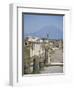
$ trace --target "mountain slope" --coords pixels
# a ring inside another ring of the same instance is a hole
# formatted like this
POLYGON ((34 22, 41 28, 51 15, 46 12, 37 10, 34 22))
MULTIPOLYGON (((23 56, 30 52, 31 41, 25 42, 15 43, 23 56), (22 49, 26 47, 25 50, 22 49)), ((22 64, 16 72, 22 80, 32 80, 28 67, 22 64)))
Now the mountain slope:
POLYGON ((63 30, 61 30, 58 28, 54 26, 46 26, 37 31, 33 33, 28 33, 24 35, 29 36, 33 36, 34 38, 34 36, 42 38, 46 38, 48 33, 48 38, 51 39, 63 39, 63 30))

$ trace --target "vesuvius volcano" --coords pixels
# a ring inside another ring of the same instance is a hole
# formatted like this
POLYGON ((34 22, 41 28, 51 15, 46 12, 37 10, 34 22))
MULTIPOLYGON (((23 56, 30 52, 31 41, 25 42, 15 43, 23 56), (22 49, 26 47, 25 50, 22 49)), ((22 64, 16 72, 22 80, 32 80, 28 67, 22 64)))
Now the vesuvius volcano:
POLYGON ((42 38, 47 38, 47 34, 49 39, 54 39, 58 40, 59 39, 63 39, 63 30, 62 30, 59 28, 55 26, 46 26, 42 27, 40 30, 36 30, 36 32, 30 33, 24 33, 24 36, 30 36, 42 38))

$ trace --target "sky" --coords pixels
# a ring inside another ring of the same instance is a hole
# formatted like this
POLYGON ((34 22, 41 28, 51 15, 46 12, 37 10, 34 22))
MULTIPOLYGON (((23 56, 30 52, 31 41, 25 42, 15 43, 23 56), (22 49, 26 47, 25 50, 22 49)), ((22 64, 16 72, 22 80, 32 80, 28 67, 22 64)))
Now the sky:
POLYGON ((50 37, 48 38, 53 39, 59 39, 57 38, 62 39, 63 39, 63 16, 61 15, 47 15, 33 14, 24 14, 24 19, 23 17, 24 21, 24 36, 28 35, 29 36, 35 36, 35 35, 39 37, 46 37, 47 32, 48 33, 50 37))

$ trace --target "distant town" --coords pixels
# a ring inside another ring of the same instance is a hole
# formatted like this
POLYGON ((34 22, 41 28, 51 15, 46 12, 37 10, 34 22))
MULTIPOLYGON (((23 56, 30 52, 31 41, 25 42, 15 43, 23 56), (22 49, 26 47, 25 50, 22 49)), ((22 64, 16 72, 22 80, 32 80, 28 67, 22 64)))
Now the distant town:
POLYGON ((37 74, 52 73, 63 73, 63 40, 61 39, 55 40, 57 39, 48 39, 48 35, 47 34, 47 38, 42 38, 30 36, 26 36, 24 39, 24 74, 37 74))

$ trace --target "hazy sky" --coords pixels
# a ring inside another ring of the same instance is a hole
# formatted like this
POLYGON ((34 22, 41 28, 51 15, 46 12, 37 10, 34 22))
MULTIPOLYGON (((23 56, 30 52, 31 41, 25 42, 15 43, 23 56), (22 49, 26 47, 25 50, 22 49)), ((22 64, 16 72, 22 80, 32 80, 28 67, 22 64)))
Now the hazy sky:
MULTIPOLYGON (((55 15, 43 15, 29 14, 24 14, 24 34, 29 34, 30 36, 30 33, 34 33, 38 31, 42 30, 42 28, 43 28, 47 27, 45 28, 49 27, 49 29, 52 25, 52 27, 56 27, 58 29, 54 29, 58 31, 56 32, 60 31, 63 32, 63 16, 55 15)), ((51 34, 53 31, 53 29, 51 29, 51 34)), ((53 34, 56 36, 57 33, 53 34)), ((60 33, 62 34, 64 33, 60 33)), ((64 35, 62 35, 62 36, 63 36, 64 35)))

